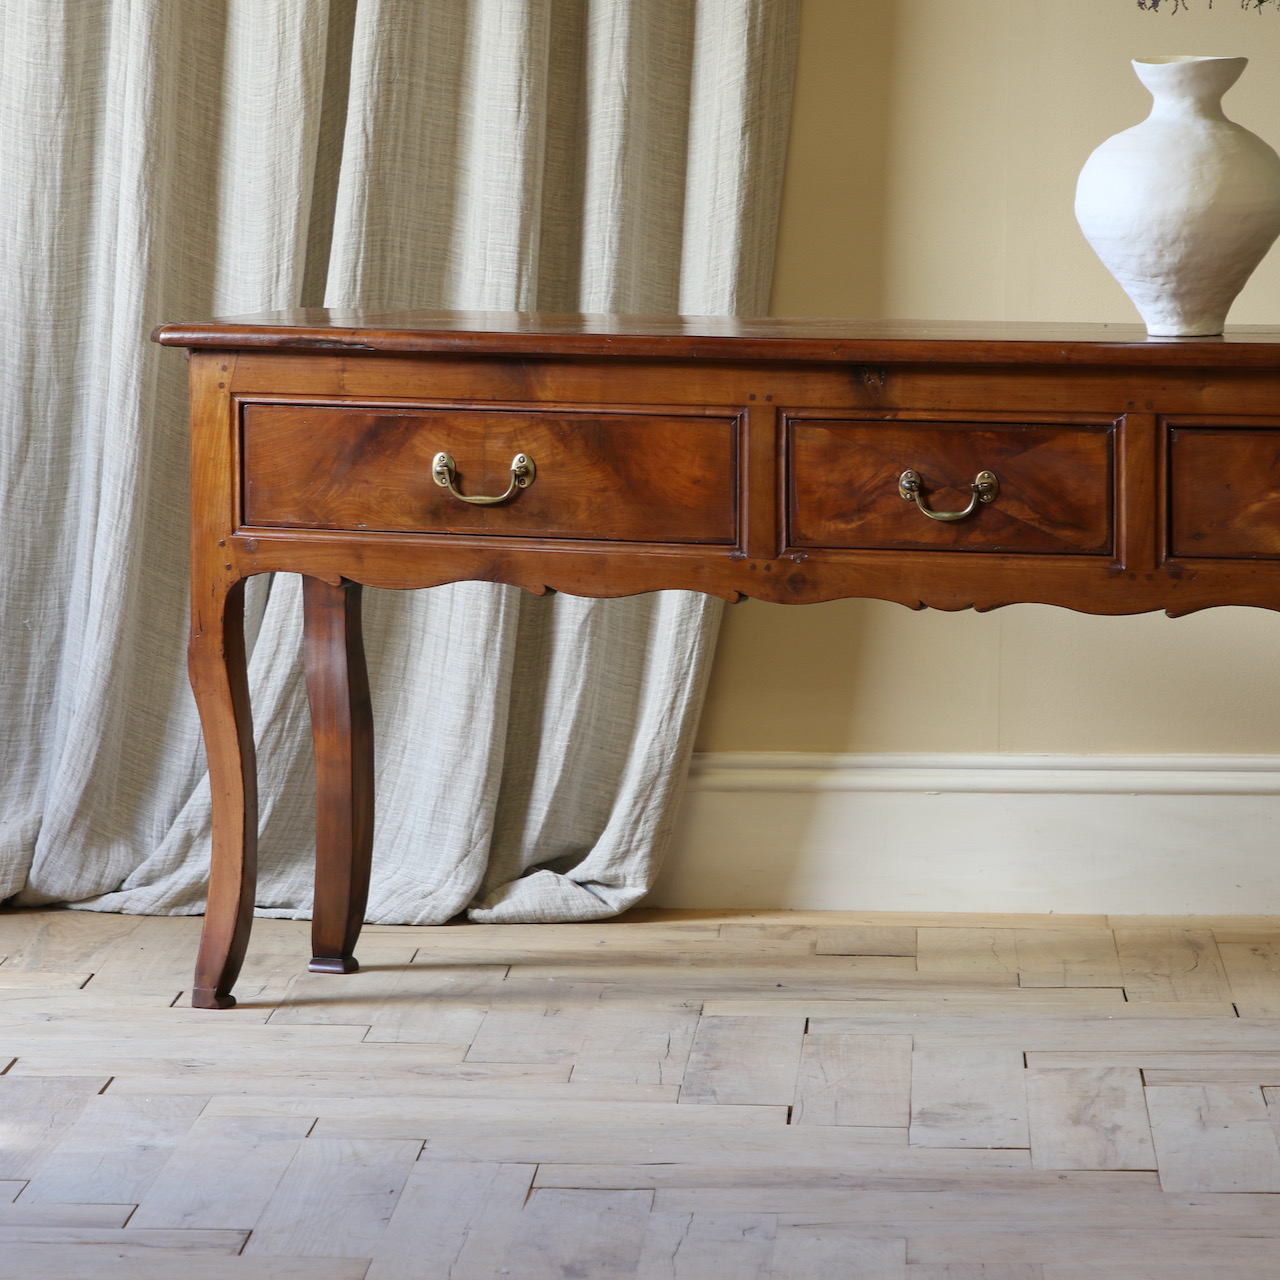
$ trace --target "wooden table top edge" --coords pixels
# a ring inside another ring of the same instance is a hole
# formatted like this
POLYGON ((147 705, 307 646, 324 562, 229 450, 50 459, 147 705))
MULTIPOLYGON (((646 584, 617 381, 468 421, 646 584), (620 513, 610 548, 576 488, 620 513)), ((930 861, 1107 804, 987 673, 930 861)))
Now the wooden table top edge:
POLYGON ((347 350, 362 352, 661 359, 781 360, 821 363, 961 363, 1243 368, 1280 368, 1280 326, 1238 326, 1211 338, 1151 338, 1140 325, 1002 321, 975 322, 749 317, 641 316, 465 311, 396 311, 345 309, 300 309, 159 325, 152 333, 153 341, 169 346, 224 349, 347 350))

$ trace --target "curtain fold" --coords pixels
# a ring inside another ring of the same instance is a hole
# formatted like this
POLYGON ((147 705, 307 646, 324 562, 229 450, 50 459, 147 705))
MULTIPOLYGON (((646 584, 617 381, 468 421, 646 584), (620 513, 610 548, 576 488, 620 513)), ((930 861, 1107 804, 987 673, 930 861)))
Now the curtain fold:
MULTIPOLYGON (((0 895, 130 912, 200 912, 209 848, 208 784, 185 675, 185 367, 145 340, 157 321, 308 305, 748 313, 765 310, 794 56, 795 0, 183 0, 8 0, 3 9, 0 151, 7 177, 0 276, 19 305, 5 310, 0 491, 12 536, 2 590, 5 647, 0 895)), ((595 601, 467 582, 423 592, 366 591, 366 637, 377 724, 377 830, 369 920, 428 923, 459 912, 494 921, 600 918, 631 906, 651 884, 679 796, 721 605, 689 592, 595 601)), ((284 575, 250 583, 250 671, 262 791, 260 911, 295 917, 310 913, 314 781, 300 659, 300 582, 284 575)))

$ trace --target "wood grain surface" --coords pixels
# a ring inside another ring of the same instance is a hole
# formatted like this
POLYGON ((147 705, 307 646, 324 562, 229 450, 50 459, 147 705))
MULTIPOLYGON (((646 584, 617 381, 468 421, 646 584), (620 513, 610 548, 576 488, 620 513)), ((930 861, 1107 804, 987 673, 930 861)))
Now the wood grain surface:
POLYGON ((733 543, 736 537, 737 423, 733 417, 654 415, 421 410, 392 413, 320 406, 247 405, 243 412, 244 521, 246 525, 658 542, 733 543), (536 477, 501 505, 465 504, 432 479, 433 457, 443 450, 456 461, 456 486, 465 496, 498 496, 510 487, 512 458, 523 453, 534 460, 536 477))
POLYGON ((1026 553, 1102 554, 1111 550, 1112 468, 1113 433, 1110 427, 1062 426, 954 422, 941 425, 916 422, 796 418, 787 421, 787 453, 789 484, 789 544, 802 547, 919 548, 1026 553), (934 521, 899 495, 899 476, 910 467, 920 475, 927 508, 945 513, 965 510, 972 497, 971 484, 981 471, 994 471, 1001 487, 993 503, 980 503, 971 516, 955 521, 934 521))
POLYGON ((380 965, 346 976, 308 974, 299 921, 260 920, 255 949, 294 960, 279 982, 219 1017, 187 1007, 179 991, 155 986, 176 938, 199 922, 37 909, 0 912, 0 972, 18 958, 30 983, 0 990, 0 1028, 9 1067, 0 1077, 0 1274, 37 1280, 222 1280, 381 1280, 606 1277, 795 1280, 1190 1280, 1195 1274, 1259 1280, 1274 1274, 1280 1217, 1280 1016, 1235 1014, 1260 977, 1236 949, 1269 958, 1280 946, 1280 921, 775 912, 635 912, 584 925, 371 927, 368 939, 380 965), (398 1026, 423 1031, 438 1015, 461 1044, 378 1039, 393 1004, 417 1006, 398 1026), (1024 980, 1092 970, 1098 986, 1025 988, 1024 980), (897 955, 821 955, 834 938, 897 955), (154 948, 159 957, 131 989, 126 966, 154 948), (1192 1000, 1202 969, 1224 1000, 1192 1000), (886 973, 859 961, 893 962, 897 997, 885 999, 886 973), (480 1013, 468 1023, 450 1016, 458 999, 480 1013), (59 982, 65 972, 94 975, 81 987, 59 982))
POLYGON ((152 339, 165 345, 243 349, 264 348, 445 354, 457 352, 527 356, 566 353, 628 358, 770 360, 829 362, 947 359, 966 363, 1129 364, 1151 367, 1182 367, 1215 363, 1220 367, 1275 367, 1279 328, 1233 326, 1222 336, 1195 340, 1150 338, 1141 325, 1008 321, 977 322, 702 316, 639 316, 489 312, 301 308, 292 310, 157 326, 152 339))
POLYGON ((1280 558, 1280 426, 1273 424, 1243 428, 1178 426, 1170 431, 1170 550, 1175 557, 1280 558))

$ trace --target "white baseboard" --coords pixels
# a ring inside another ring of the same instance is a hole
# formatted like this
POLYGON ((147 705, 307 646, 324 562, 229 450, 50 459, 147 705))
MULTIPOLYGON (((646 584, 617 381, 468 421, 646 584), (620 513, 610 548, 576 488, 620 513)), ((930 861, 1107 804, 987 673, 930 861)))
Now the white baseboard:
POLYGON ((674 907, 1135 914, 1280 914, 1280 756, 1155 756, 853 755, 723 753, 696 756, 674 838, 649 904, 674 907))

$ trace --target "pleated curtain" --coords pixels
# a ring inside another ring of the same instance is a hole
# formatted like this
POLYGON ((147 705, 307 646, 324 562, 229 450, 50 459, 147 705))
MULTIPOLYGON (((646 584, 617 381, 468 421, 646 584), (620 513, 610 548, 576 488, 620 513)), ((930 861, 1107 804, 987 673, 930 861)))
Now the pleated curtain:
MULTIPOLYGON (((794 57, 796 0, 5 0, 0 10, 0 324, 0 500, 3 504, 0 898, 132 913, 202 912, 210 844, 209 790, 195 710, 186 686, 186 390, 183 358, 146 341, 155 323, 308 305, 708 314, 761 314, 767 301, 794 57)), ((583 920, 611 915, 639 901, 653 879, 682 783, 719 618, 719 602, 677 591, 603 602, 468 582, 419 592, 366 591, 366 634, 377 731, 377 823, 370 921, 435 923, 464 910, 484 921, 583 920)), ((310 914, 314 777, 300 658, 300 579, 282 574, 250 583, 251 678, 262 795, 260 913, 310 914)))

